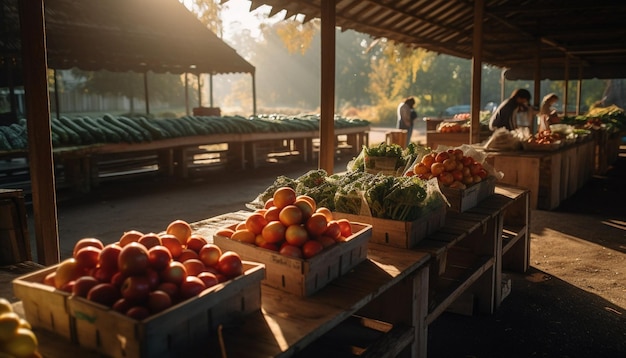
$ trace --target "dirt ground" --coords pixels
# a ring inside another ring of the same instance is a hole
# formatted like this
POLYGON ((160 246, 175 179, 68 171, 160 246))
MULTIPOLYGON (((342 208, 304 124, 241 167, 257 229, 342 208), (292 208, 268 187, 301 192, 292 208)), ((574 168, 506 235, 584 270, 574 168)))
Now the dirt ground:
MULTIPOLYGON (((527 273, 510 273, 512 292, 493 315, 464 315, 445 313, 429 327, 429 357, 626 357, 626 157, 621 157, 606 175, 593 177, 581 190, 554 211, 533 210, 531 214, 531 266, 527 273)), ((122 232, 132 229, 148 232, 162 230, 173 220, 182 219, 192 222, 232 211, 245 209, 245 204, 270 185, 278 174, 297 177, 317 164, 292 163, 274 165, 252 171, 233 172, 216 172, 206 177, 179 182, 156 178, 135 182, 106 182, 89 196, 59 202, 58 215, 61 256, 68 257, 74 242, 83 237, 97 237, 106 242, 117 241, 122 232)), ((348 157, 338 159, 335 171, 344 171, 348 157)), ((419 127, 414 138, 423 142, 423 128, 419 127)), ((379 130, 371 135, 381 135, 379 130)), ((371 138, 370 143, 381 138, 371 138)))

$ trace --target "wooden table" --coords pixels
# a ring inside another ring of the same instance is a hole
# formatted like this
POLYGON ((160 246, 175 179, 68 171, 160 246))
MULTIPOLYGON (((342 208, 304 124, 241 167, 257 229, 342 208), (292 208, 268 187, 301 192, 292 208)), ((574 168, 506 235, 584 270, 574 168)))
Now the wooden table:
MULTIPOLYGON (((311 296, 302 297, 263 285, 261 289, 261 309, 238 320, 225 324, 219 333, 207 338, 207 349, 202 352, 202 356, 221 357, 223 352, 229 357, 331 357, 352 356, 346 352, 357 352, 364 357, 427 357, 428 325, 433 322, 446 310, 458 310, 459 303, 464 304, 464 297, 471 297, 470 303, 484 313, 491 313, 498 308, 507 294, 502 284, 503 270, 525 271, 529 264, 529 190, 497 184, 495 194, 481 201, 477 206, 462 213, 448 213, 445 226, 410 249, 404 249, 373 243, 368 244, 367 259, 311 296)), ((40 333, 41 351, 45 357, 65 357, 69 352, 87 357, 96 355, 46 332, 40 333)), ((209 239, 218 228, 238 222, 250 214, 246 210, 206 219, 192 224, 193 230, 209 239)))
POLYGON ((557 150, 549 151, 515 151, 487 152, 487 162, 497 170, 503 172, 504 176, 500 182, 528 189, 530 193, 530 209, 552 210, 559 206, 560 202, 571 196, 589 180, 594 171, 594 143, 591 139, 587 141, 571 144, 557 150))

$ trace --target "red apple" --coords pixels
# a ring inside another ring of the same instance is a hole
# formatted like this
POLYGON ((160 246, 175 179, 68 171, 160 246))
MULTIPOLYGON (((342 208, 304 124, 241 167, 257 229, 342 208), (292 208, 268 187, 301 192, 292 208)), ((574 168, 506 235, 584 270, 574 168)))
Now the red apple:
POLYGON ((74 257, 76 260, 77 265, 79 269, 87 270, 96 267, 99 261, 99 256, 102 249, 92 246, 87 246, 82 248, 81 248, 75 253, 74 257))
POLYGON ((82 276, 83 272, 78 266, 76 260, 73 258, 68 258, 63 261, 58 265, 56 270, 56 274, 54 278, 54 284, 57 289, 61 289, 65 284, 76 279, 81 276, 82 276))
POLYGON ((185 267, 182 262, 176 261, 171 261, 169 265, 164 269, 160 273, 161 280, 165 282, 170 282, 175 284, 180 285, 187 276, 187 272, 185 267))
POLYGON ((148 249, 152 248, 152 247, 161 245, 161 241, 160 237, 156 234, 154 233, 147 233, 140 237, 137 242, 143 245, 148 249))
POLYGON ((150 316, 150 312, 147 307, 141 306, 136 306, 129 308, 126 312, 127 316, 137 320, 142 320, 150 316))
POLYGON ((152 290, 156 289, 161 282, 160 275, 159 271, 157 271, 151 268, 148 268, 145 275, 148 280, 150 287, 151 291, 152 290))
POLYGON ((111 283, 113 276, 119 271, 115 271, 112 269, 99 266, 99 267, 94 268, 91 274, 94 277, 103 283, 111 283))
POLYGON ((137 302, 135 303, 143 302, 146 300, 150 291, 150 282, 146 276, 131 276, 126 278, 120 288, 120 292, 123 297, 132 302, 137 302))
POLYGON ((186 246, 187 249, 190 249, 197 253, 199 253, 202 247, 208 243, 206 239, 203 237, 197 234, 193 234, 187 241, 186 246))
POLYGON ((198 253, 190 249, 184 248, 186 249, 183 249, 180 255, 177 259, 177 261, 184 262, 187 260, 192 259, 198 259, 199 257, 198 253))
POLYGON ((119 289, 110 283, 100 283, 90 289, 87 295, 87 299, 100 304, 110 307, 121 297, 119 289))
POLYGON ((131 242, 122 248, 118 258, 118 270, 129 276, 136 275, 140 275, 144 274, 149 264, 148 248, 136 242, 131 242))
POLYGON ((117 271, 119 272, 114 273, 110 280, 110 284, 111 283, 117 287, 120 288, 127 277, 126 275, 121 272, 117 271))
POLYGON ((199 257, 202 262, 207 266, 213 266, 217 265, 219 258, 222 254, 220 247, 212 243, 208 243, 201 248, 199 252, 199 257))
POLYGON ((81 239, 75 243, 73 250, 73 254, 72 254, 75 258, 76 253, 82 248, 87 247, 93 247, 101 249, 105 248, 104 247, 104 245, 101 240, 100 240, 96 238, 83 238, 81 239))
POLYGON ((112 271, 118 271, 118 258, 122 248, 120 245, 113 243, 115 244, 110 244, 105 246, 101 251, 98 258, 98 266, 108 269, 112 271))
POLYGON ((199 278, 195 276, 187 276, 180 285, 180 295, 183 299, 187 299, 196 296, 206 288, 206 286, 203 281, 199 278))
POLYGON ((204 271, 197 275, 197 277, 203 281, 206 287, 207 288, 211 287, 219 283, 219 280, 217 275, 213 273, 204 271))
POLYGON ((162 282, 158 285, 156 290, 162 291, 167 293, 172 299, 178 295, 178 293, 179 289, 177 285, 171 282, 162 282))
POLYGON ((122 298, 119 299, 113 304, 112 309, 120 313, 126 314, 125 313, 134 305, 130 301, 122 297, 122 298))
POLYGON ((82 276, 75 280, 72 292, 75 295, 81 297, 86 298, 89 290, 101 282, 97 280, 97 279, 91 276, 82 276))
POLYGON ((182 263, 185 267, 189 276, 196 276, 202 272, 206 270, 205 265, 201 260, 192 258, 187 260, 182 263))
POLYGON ((148 250, 148 254, 149 266, 153 269, 159 271, 167 267, 172 260, 172 256, 169 250, 164 246, 158 245, 153 247, 148 250))
POLYGON ((233 278, 239 276, 243 274, 243 266, 241 258, 236 252, 232 251, 225 251, 220 257, 217 264, 217 269, 224 275, 228 278, 233 278))
POLYGON ((154 314, 162 311, 172 306, 172 300, 169 294, 160 290, 156 290, 149 293, 147 303, 146 305, 150 312, 154 314))

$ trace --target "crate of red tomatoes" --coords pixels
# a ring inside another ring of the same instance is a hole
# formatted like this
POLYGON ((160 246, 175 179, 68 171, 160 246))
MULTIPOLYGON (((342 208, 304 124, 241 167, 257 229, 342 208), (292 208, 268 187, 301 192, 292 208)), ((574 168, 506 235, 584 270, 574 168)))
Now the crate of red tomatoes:
POLYGON ((249 213, 248 217, 237 224, 225 226, 215 232, 214 243, 226 249, 236 251, 245 259, 264 263, 266 268, 266 279, 261 283, 301 296, 308 296, 319 290, 336 278, 347 272, 367 257, 367 245, 371 236, 372 228, 369 224, 353 222, 343 219, 335 220, 331 211, 324 207, 317 207, 315 200, 306 195, 296 195, 295 190, 289 187, 282 187, 277 189, 264 207, 249 213))
POLYGON ((84 238, 76 241, 72 255, 57 265, 15 280, 14 285, 16 295, 23 300, 26 317, 45 316, 46 322, 34 321, 38 327, 54 331, 61 327, 61 334, 80 346, 110 357, 166 357, 192 355, 216 349, 208 342, 217 342, 217 327, 260 310, 261 304, 260 284, 265 275, 265 266, 261 263, 242 260, 238 253, 223 249, 193 232, 190 225, 182 220, 175 220, 159 233, 144 233, 134 230, 123 233, 118 242, 105 245, 98 238, 84 238), (49 312, 57 323, 52 324, 46 321, 49 312))

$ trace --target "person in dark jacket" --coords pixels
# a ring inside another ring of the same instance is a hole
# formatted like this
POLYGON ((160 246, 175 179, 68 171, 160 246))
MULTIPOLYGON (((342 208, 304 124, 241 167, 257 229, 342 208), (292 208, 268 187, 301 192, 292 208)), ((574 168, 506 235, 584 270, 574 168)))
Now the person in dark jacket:
POLYGON ((503 127, 509 130, 517 129, 517 114, 520 112, 530 112, 529 103, 531 96, 530 92, 525 89, 516 89, 509 98, 502 102, 494 112, 489 121, 489 128, 493 131, 499 128, 503 127))

